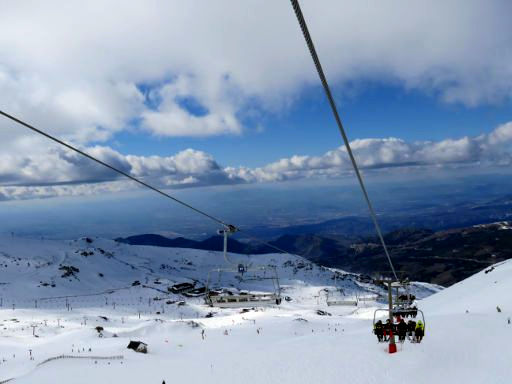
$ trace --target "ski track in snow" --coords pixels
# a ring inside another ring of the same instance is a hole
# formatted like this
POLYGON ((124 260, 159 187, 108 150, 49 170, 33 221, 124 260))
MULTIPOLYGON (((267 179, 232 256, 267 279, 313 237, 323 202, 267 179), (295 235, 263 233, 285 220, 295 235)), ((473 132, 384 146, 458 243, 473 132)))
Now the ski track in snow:
MULTIPOLYGON (((272 254, 259 256, 231 255, 236 262, 277 265, 284 295, 293 299, 281 305, 242 313, 240 309, 219 309, 206 307, 200 298, 189 298, 161 292, 174 283, 195 280, 204 284, 208 270, 225 266, 220 252, 133 246, 102 239, 62 241, 1 237, 0 245, 0 381, 13 377, 12 383, 153 383, 185 381, 189 383, 394 383, 510 383, 512 375, 512 325, 506 322, 512 314, 512 262, 501 263, 488 273, 482 272, 445 290, 430 284, 418 283, 413 285, 413 293, 422 298, 419 304, 426 317, 426 336, 421 344, 398 344, 398 353, 389 356, 386 344, 378 344, 371 331, 374 310, 384 304, 367 303, 361 307, 327 307, 323 289, 333 285, 332 270, 316 266, 297 256, 272 254), (85 359, 57 359, 38 366, 44 360, 61 355, 82 356, 124 356, 123 360, 85 359), (148 343, 149 353, 145 355, 125 349, 131 339, 148 343), (63 279, 61 265, 76 267, 79 271, 63 279), (320 308, 332 316, 320 316, 315 313, 320 308), (98 337, 97 326, 104 327, 103 338, 98 337), (186 304, 168 303, 185 299, 186 304), (208 312, 214 312, 214 317, 204 318, 208 312), (131 286, 137 279, 142 285, 131 286), (34 338, 32 324, 37 326, 34 338), (58 299, 42 300, 50 297, 62 297, 58 299)), ((348 274, 337 282, 349 294, 385 293, 379 288, 356 280, 354 275, 348 274)), ((234 274, 223 274, 218 279, 219 285, 252 290, 268 290, 268 281, 255 281, 239 286, 234 274)))

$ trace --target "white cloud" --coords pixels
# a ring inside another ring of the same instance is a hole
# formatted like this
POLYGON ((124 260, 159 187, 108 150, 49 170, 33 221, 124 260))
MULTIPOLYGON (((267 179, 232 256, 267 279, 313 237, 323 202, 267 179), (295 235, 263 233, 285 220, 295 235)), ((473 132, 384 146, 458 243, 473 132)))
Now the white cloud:
POLYGON ((149 96, 150 100, 158 102, 158 107, 154 110, 147 110, 142 113, 143 126, 155 134, 163 136, 209 136, 223 134, 241 134, 241 126, 237 118, 234 108, 227 95, 223 94, 225 82, 210 89, 205 89, 204 82, 199 79, 188 76, 180 76, 171 83, 166 84, 150 92, 149 96), (202 114, 193 113, 180 104, 180 100, 188 99, 194 99, 202 110, 202 114))
MULTIPOLYGON (((243 133, 243 117, 250 107, 274 112, 293 103, 299 92, 312 84, 318 85, 318 80, 294 15, 288 2, 250 0, 242 2, 220 0, 215 2, 179 1, 53 1, 5 2, 0 13, 0 104, 1 108, 90 151, 135 175, 147 178, 162 186, 188 186, 281 180, 306 177, 334 177, 351 169, 344 148, 335 149, 320 156, 294 156, 257 169, 222 167, 208 153, 187 150, 170 157, 123 155, 105 146, 97 145, 140 122, 140 127, 153 134, 166 137, 189 136, 198 137, 243 133)), ((496 0, 483 2, 460 0, 441 2, 373 1, 367 2, 326 0, 322 2, 303 1, 302 6, 329 79, 340 90, 345 83, 360 79, 392 83, 436 95, 445 102, 460 102, 470 105, 509 101, 512 95, 511 3, 496 0)), ((50 150, 47 142, 2 118, 0 122, 0 181, 7 196, 43 196, 93 192, 105 184, 125 185, 109 172, 73 154, 60 150, 50 150)), ((413 165, 464 164, 475 162, 504 165, 510 163, 511 122, 487 135, 436 142, 409 143, 396 138, 355 140, 353 146, 363 168, 368 169, 413 165)))
POLYGON ((510 142, 512 142, 512 122, 509 122, 498 127, 492 132, 488 135, 487 139, 490 145, 495 145, 499 146, 506 145, 510 145, 510 142))
MULTIPOLYGON (((95 146, 83 150, 121 170, 161 188, 177 188, 246 183, 274 182, 301 179, 351 177, 352 167, 344 147, 339 147, 320 156, 294 156, 282 159, 259 168, 237 167, 223 167, 209 154, 189 148, 169 157, 123 155, 109 147, 95 146)), ((442 167, 451 169, 469 166, 490 167, 512 166, 512 121, 499 126, 489 134, 438 141, 409 142, 396 138, 354 140, 351 145, 360 168, 366 171, 385 172, 393 169, 442 167)), ((133 188, 134 184, 125 180, 112 171, 74 153, 59 148, 30 155, 0 155, 0 199, 34 198, 112 192, 133 188)))
MULTIPOLYGON (((93 1, 55 1, 48 2, 28 1, 3 3, 0 21, 0 102, 2 108, 38 124, 68 139, 84 144, 105 140, 138 118, 151 133, 164 136, 208 136, 222 134, 238 134, 244 129, 240 120, 249 101, 269 110, 278 110, 292 102, 300 89, 318 81, 289 3, 285 1, 205 2, 161 1, 153 0, 141 2, 93 1), (161 103, 148 107, 147 96, 137 88, 138 84, 152 84, 161 103), (205 108, 205 113, 199 116, 178 103, 180 98, 192 98, 205 108)), ((438 95, 446 102, 461 102, 472 105, 510 99, 512 92, 512 31, 509 20, 512 4, 498 0, 482 2, 459 0, 447 2, 426 2, 411 4, 406 1, 343 2, 331 0, 320 2, 302 2, 303 9, 330 81, 339 85, 358 79, 392 82, 438 95)), ((20 134, 5 129, 12 126, 1 120, 0 135, 3 142, 19 140, 20 134)))
MULTIPOLYGON (((91 194, 108 191, 113 192, 134 187, 133 182, 128 181, 113 171, 73 152, 58 148, 45 153, 30 156, 22 155, 6 155, 0 156, 0 192, 3 199, 14 198, 33 198, 57 196, 91 194)), ((123 155, 109 147, 95 146, 83 150, 102 161, 111 165, 118 169, 159 187, 184 187, 239 183, 244 181, 225 172, 210 155, 200 151, 188 149, 168 157, 123 155)))
MULTIPOLYGON (((409 142, 396 138, 372 139, 361 139, 352 141, 351 146, 359 166, 362 170, 381 169, 388 169, 400 167, 427 167, 432 166, 455 167, 478 164, 485 166, 512 166, 512 122, 498 126, 492 133, 475 137, 465 137, 458 139, 447 139, 436 142, 427 141, 419 142, 409 142)), ((352 167, 344 145, 321 156, 295 156, 283 159, 260 168, 253 169, 245 168, 227 168, 228 172, 248 182, 264 182, 316 177, 339 177, 352 171, 352 167)))

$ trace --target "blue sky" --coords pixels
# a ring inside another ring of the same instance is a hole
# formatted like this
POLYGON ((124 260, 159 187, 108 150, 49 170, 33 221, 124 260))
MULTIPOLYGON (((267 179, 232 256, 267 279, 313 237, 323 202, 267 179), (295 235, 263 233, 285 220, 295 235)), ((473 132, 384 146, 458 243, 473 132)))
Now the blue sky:
MULTIPOLYGON (((289 157, 298 154, 319 155, 343 144, 321 86, 309 86, 301 92, 293 106, 274 112, 259 110, 256 116, 242 118, 248 129, 240 135, 200 138, 175 137, 169 138, 150 135, 139 130, 117 134, 108 144, 125 154, 168 156, 187 148, 192 148, 210 153, 223 165, 242 165, 250 167, 260 167, 284 157, 289 157)), ((398 137, 408 141, 436 141, 467 136, 476 136, 490 132, 499 125, 512 120, 512 106, 509 101, 475 106, 442 102, 435 94, 414 90, 408 90, 399 85, 381 84, 359 81, 352 84, 353 90, 346 91, 346 87, 333 87, 349 139, 398 137)), ((190 108, 191 113, 197 114, 197 108, 190 108)))

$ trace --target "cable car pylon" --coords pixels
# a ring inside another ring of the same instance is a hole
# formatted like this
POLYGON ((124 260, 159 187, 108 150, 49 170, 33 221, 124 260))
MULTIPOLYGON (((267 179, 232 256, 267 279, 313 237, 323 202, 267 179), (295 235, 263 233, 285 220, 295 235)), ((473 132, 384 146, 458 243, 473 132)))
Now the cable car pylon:
MULTIPOLYGON (((391 279, 384 279, 380 280, 375 280, 376 283, 381 283, 387 285, 388 291, 388 304, 389 318, 390 324, 393 324, 393 306, 392 289, 393 283, 395 283, 398 281, 391 279)), ((395 336, 391 327, 389 335, 389 343, 388 352, 391 354, 397 352, 397 349, 395 340, 395 336)))

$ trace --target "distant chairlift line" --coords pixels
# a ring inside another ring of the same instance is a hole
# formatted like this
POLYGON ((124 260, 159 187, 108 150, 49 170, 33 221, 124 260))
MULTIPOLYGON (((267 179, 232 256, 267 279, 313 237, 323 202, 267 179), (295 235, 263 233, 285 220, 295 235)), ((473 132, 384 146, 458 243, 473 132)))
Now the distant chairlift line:
POLYGON ((334 275, 334 282, 335 290, 329 289, 326 292, 326 304, 329 306, 358 306, 358 299, 357 295, 353 296, 347 296, 344 291, 337 283, 337 272, 334 275))
POLYGON ((281 295, 281 291, 277 269, 272 266, 259 266, 245 265, 241 263, 236 263, 229 259, 227 251, 227 245, 228 237, 238 230, 232 226, 226 226, 217 232, 223 236, 223 253, 226 263, 232 267, 228 268, 220 268, 209 271, 206 286, 205 303, 210 306, 224 308, 257 307, 274 305, 278 305, 282 302, 281 295), (228 289, 221 286, 221 277, 223 273, 226 274, 237 274, 237 278, 240 284, 245 281, 255 280, 256 281, 271 280, 273 285, 273 291, 269 292, 244 292, 240 290, 236 293, 232 292, 228 289), (212 289, 212 275, 218 274, 217 286, 212 289), (243 276, 254 272, 255 276, 248 278, 243 276))

